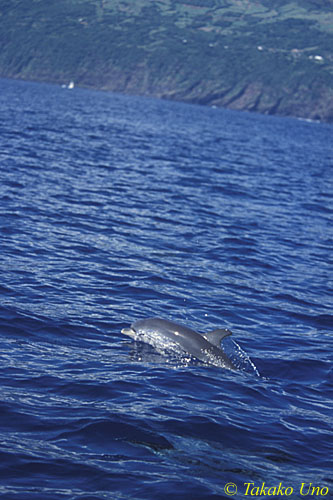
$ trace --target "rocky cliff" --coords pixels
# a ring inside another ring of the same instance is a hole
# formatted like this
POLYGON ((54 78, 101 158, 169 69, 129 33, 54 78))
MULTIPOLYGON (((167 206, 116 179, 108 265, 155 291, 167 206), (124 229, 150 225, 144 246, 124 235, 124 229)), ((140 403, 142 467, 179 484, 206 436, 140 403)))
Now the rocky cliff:
POLYGON ((63 83, 73 80, 82 86, 230 108, 333 122, 333 0, 299 0, 295 1, 255 0, 62 0, 53 3, 43 0, 2 0, 0 8, 0 76, 63 83))

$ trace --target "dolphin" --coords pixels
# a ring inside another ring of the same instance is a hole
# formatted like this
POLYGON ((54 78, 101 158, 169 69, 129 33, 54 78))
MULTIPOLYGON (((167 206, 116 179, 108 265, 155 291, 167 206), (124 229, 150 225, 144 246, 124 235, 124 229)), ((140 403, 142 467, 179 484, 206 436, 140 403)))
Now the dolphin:
POLYGON ((180 325, 172 321, 159 318, 146 318, 148 319, 139 320, 131 324, 131 326, 121 330, 121 333, 130 337, 137 341, 143 341, 157 347, 180 349, 190 355, 206 363, 213 365, 236 370, 235 366, 221 348, 221 340, 232 334, 229 329, 217 329, 204 334, 200 334, 193 330, 185 326, 180 325))

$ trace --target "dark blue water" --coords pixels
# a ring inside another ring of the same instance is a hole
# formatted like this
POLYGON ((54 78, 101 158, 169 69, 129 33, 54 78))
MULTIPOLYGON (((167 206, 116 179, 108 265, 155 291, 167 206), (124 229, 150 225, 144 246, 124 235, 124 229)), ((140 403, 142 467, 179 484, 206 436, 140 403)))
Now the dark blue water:
POLYGON ((267 496, 266 487, 282 487, 290 498, 332 497, 332 331, 333 167, 332 126, 76 89, 70 91, 53 86, 0 80, 1 237, 0 327, 1 379, 0 416, 0 497, 9 500, 223 499, 238 489, 237 498, 267 496), (232 329, 234 339, 250 357, 261 374, 227 370, 165 356, 122 335, 120 330, 139 318, 159 316, 177 321, 202 332, 219 327, 232 329))

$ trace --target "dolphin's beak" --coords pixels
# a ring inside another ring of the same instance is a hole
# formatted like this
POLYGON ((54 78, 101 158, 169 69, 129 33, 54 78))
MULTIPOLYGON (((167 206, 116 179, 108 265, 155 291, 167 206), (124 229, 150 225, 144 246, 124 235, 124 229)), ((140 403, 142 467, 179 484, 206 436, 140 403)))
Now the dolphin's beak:
POLYGON ((121 331, 121 333, 128 336, 132 338, 135 336, 135 331, 131 328, 130 328, 126 327, 128 328, 123 328, 121 331))

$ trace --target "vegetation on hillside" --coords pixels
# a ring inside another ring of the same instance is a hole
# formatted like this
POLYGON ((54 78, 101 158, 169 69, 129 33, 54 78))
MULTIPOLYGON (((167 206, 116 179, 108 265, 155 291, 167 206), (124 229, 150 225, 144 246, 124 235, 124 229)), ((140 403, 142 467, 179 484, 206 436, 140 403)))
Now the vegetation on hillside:
POLYGON ((80 0, 2 0, 0 7, 0 76, 64 83, 73 80, 79 85, 123 92, 143 94, 204 104, 333 121, 333 0, 80 0))

